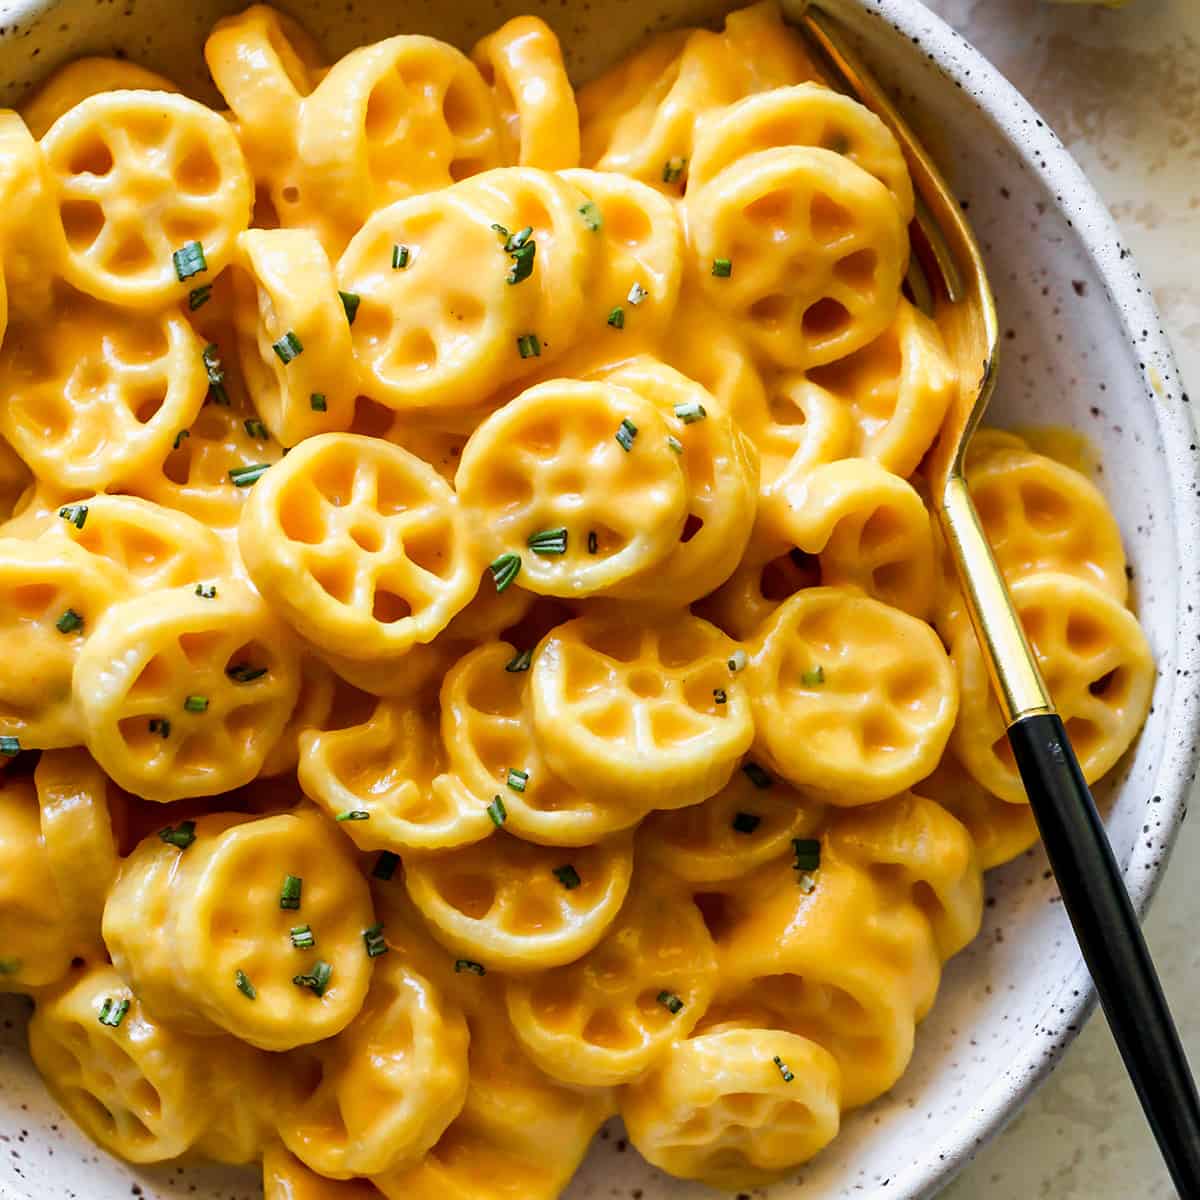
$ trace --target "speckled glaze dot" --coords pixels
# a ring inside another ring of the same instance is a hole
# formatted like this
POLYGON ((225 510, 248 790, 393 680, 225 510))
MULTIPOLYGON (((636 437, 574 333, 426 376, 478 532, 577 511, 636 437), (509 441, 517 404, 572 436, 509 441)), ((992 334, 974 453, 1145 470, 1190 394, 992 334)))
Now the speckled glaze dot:
MULTIPOLYGON (((1200 669, 1200 614, 1188 599, 1200 595, 1200 482, 1189 401, 1151 299, 1108 212, 1058 138, 1009 84, 952 29, 916 0, 840 0, 848 22, 955 185, 988 257, 1003 323, 1001 381, 991 417, 999 425, 1064 424, 1086 432, 1099 454, 1098 481, 1116 510, 1126 541, 1136 601, 1160 667, 1153 708, 1138 746, 1104 789, 1112 837, 1136 906, 1147 905, 1177 830, 1196 768, 1200 707, 1191 677, 1200 669)), ((1031 1093, 1078 1031, 1095 1001, 1042 854, 1034 850, 991 877, 983 931, 973 946, 949 965, 934 1012, 919 1031, 913 1066, 889 1096, 849 1118, 833 1147, 791 1180, 737 1197, 776 1200, 917 1200, 943 1187, 1031 1093)), ((134 1170, 106 1159, 61 1117, 34 1074, 23 1048, 27 1001, 0 996, 0 1198, 7 1200, 120 1200, 133 1194, 165 1200, 251 1200, 261 1194, 253 1172, 187 1167, 134 1170)), ((717 18, 727 6, 702 0, 455 0, 419 0, 383 5, 373 0, 290 0, 285 6, 323 41, 331 55, 397 32, 424 32, 465 45, 510 16, 528 10, 544 17, 562 37, 574 77, 584 80, 635 44, 646 30, 717 18)), ((82 53, 117 53, 172 76, 191 94, 214 101, 199 49, 213 20, 239 5, 208 0, 63 0, 59 3, 0 0, 0 103, 11 105, 54 66, 82 53)), ((566 1200, 703 1200, 709 1190, 668 1179, 641 1163, 616 1124, 603 1131, 566 1200)))

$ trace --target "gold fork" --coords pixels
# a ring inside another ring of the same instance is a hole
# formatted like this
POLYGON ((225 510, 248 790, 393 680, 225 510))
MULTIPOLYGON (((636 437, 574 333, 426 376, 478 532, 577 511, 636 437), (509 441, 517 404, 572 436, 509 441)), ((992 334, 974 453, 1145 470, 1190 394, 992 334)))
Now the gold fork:
POLYGON ((961 584, 967 608, 985 658, 1016 761, 1066 908, 1113 1034, 1179 1194, 1187 1198, 1200 1197, 1200 1102, 1176 1028, 1097 810, 981 526, 964 477, 968 443, 982 419, 996 382, 999 328, 996 307, 980 249, 958 203, 932 160, 885 92, 854 53, 840 24, 815 1, 800 15, 799 26, 834 81, 873 112, 892 130, 905 156, 918 198, 912 232, 916 288, 932 309, 959 367, 962 386, 928 462, 933 504, 961 584))

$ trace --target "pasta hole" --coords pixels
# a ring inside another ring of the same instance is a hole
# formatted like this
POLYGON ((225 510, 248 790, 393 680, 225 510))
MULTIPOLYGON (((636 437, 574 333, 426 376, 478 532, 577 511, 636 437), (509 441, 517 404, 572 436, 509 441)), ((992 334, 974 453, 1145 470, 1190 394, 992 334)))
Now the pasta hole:
POLYGON ((888 562, 874 569, 871 573, 872 591, 878 597, 884 599, 900 599, 911 593, 910 563, 902 561, 888 562))
POLYGON ((322 497, 335 507, 345 507, 350 501, 353 495, 357 467, 353 459, 347 455, 336 454, 324 457, 318 462, 310 477, 315 487, 322 497))
POLYGON ((723 1105, 729 1115, 735 1120, 744 1124, 754 1124, 759 1113, 763 1100, 761 1096, 748 1093, 728 1093, 722 1099, 723 1105))
POLYGON ((1015 773, 1017 768, 1012 748, 1007 736, 1003 736, 995 740, 992 746, 992 752, 1006 770, 1015 773))
POLYGON ((473 92, 466 83, 456 79, 447 88, 443 103, 442 110, 447 126, 456 137, 469 139, 476 137, 486 129, 488 124, 488 116, 476 102, 473 92))
POLYGON ((401 124, 405 114, 406 100, 402 84, 393 77, 384 79, 372 90, 368 99, 364 123, 366 135, 371 140, 385 140, 396 131, 397 126, 401 124))
POLYGON ((750 223, 767 229, 776 237, 782 237, 793 224, 792 214, 793 204, 792 196, 788 192, 780 190, 768 193, 747 205, 744 211, 744 216, 750 223))
POLYGON ((712 892, 693 895, 693 900, 712 939, 719 944, 731 931, 735 925, 732 904, 729 896, 722 893, 712 892))
POLYGON ((636 670, 630 676, 627 683, 628 689, 636 696, 643 699, 648 699, 660 697, 664 690, 664 681, 662 676, 648 670, 636 670))
POLYGON ((1099 751, 1105 739, 1102 728, 1093 721, 1079 717, 1071 717, 1065 723, 1067 733, 1080 761, 1084 763, 1099 751))
POLYGON ((404 551, 409 561, 422 570, 443 580, 453 573, 454 565, 446 553, 450 539, 442 528, 421 528, 406 537, 404 551))
POLYGON ((682 531, 680 535, 680 540, 681 544, 686 544, 695 538, 700 532, 704 525, 704 520, 694 513, 689 513, 687 517, 682 531))
POLYGON ((278 211, 269 190, 265 185, 260 184, 256 187, 251 226, 263 229, 277 229, 280 225, 278 211))
POLYGON ((1071 523, 1073 508, 1071 500, 1057 490, 1036 482, 1024 482, 1019 489, 1021 501, 1026 518, 1032 526, 1040 531, 1048 533, 1060 532, 1071 523))
POLYGON ((47 612, 55 602, 59 594, 58 589, 49 584, 29 584, 12 588, 8 595, 8 607, 21 619, 37 619, 47 612))
POLYGON ((1074 612, 1069 615, 1066 627, 1066 640, 1069 648, 1079 656, 1090 657, 1102 652, 1106 645, 1106 633, 1100 622, 1087 613, 1074 612))
MULTIPOLYGON (((151 268, 154 264, 154 256, 146 240, 140 233, 131 231, 121 238, 108 258, 108 265, 114 272, 136 274, 151 268)), ((187 235, 179 241, 192 240, 187 235)))
POLYGON ((820 581, 819 561, 816 557, 797 550, 789 554, 770 561, 763 568, 760 575, 759 591, 763 598, 772 602, 781 603, 802 588, 816 585, 820 581))
POLYGON ((873 288, 878 264, 878 258, 875 250, 865 249, 846 256, 839 260, 834 269, 835 278, 858 293, 866 294, 873 288))
POLYGON ((482 920, 493 908, 496 898, 493 882, 485 876, 477 874, 451 875, 444 881, 441 888, 442 897, 453 908, 474 920, 482 920))
POLYGON ((205 631, 184 632, 178 636, 178 647, 193 667, 207 667, 220 657, 218 653, 227 636, 219 630, 205 631))
POLYGON ((627 1029, 617 1013, 610 1009, 602 1009, 593 1013, 584 1027, 583 1037, 586 1042, 610 1049, 623 1049, 632 1047, 637 1042, 631 1031, 627 1029))
POLYGON ((154 656, 146 663, 129 689, 128 694, 131 698, 164 696, 171 684, 171 669, 160 656, 154 656))
POLYGON ((349 605, 353 595, 353 576, 342 562, 329 564, 316 564, 311 567, 311 574, 315 582, 334 600, 344 605, 349 605))
POLYGON ((379 587, 375 592, 372 605, 372 616, 374 620, 386 625, 394 624, 412 616, 412 607, 408 601, 394 592, 379 587))
POLYGON ((352 526, 349 532, 349 537, 362 551, 368 554, 378 553, 382 549, 383 540, 378 529, 370 525, 361 524, 352 526))
POLYGON ((851 315, 844 305, 828 296, 815 302, 805 311, 802 323, 803 331, 806 337, 818 342, 832 338, 844 332, 851 323, 851 315))
POLYGON ((114 157, 108 145, 97 136, 84 141, 75 148, 68 159, 67 170, 69 174, 77 176, 81 175, 106 176, 114 169, 114 157))
POLYGON ((830 243, 840 239, 853 230, 855 226, 854 214, 847 208, 823 193, 818 193, 813 197, 810 207, 810 219, 813 236, 820 242, 830 243))
POLYGON ((452 181, 457 182, 478 174, 486 168, 486 164, 481 159, 470 157, 463 157, 452 160, 449 166, 449 174, 452 181))
POLYGON ((439 355, 437 345, 427 329, 410 329, 404 333, 397 343, 391 355, 392 361, 398 368, 421 372, 432 370, 437 364, 439 355))
POLYGON ((1127 677, 1125 672, 1119 668, 1108 672, 1088 685, 1088 690, 1090 694, 1110 702, 1114 700, 1125 692, 1127 677))
POLYGON ((361 396, 356 399, 354 420, 350 431, 363 436, 385 438, 396 422, 396 414, 385 406, 366 397, 361 396))
POLYGON ((322 543, 327 535, 325 518, 319 507, 315 504, 289 503, 285 501, 278 509, 280 525, 285 536, 291 541, 304 544, 315 545, 322 543))
POLYGON ((750 316, 757 323, 773 328, 779 328, 786 322, 793 310, 793 300, 782 293, 773 293, 759 299, 749 308, 750 316))
POLYGON ((301 197, 301 193, 300 188, 295 185, 286 185, 281 190, 280 195, 285 204, 292 206, 299 204, 301 197))
POLYGON ((217 191, 221 183, 221 172, 211 152, 207 146, 201 144, 192 147, 179 165, 177 173, 177 181, 184 191, 203 196, 208 196, 217 191))
POLYGON ((103 210, 98 204, 90 200, 69 200, 61 205, 61 216, 68 243, 74 252, 84 253, 92 247, 104 227, 105 221, 103 210))
POLYGON ((644 244, 650 240, 653 234, 653 230, 649 216, 645 210, 639 205, 614 200, 606 204, 603 211, 606 230, 610 237, 632 249, 644 244))
POLYGON ((139 423, 144 425, 150 423, 162 408, 166 398, 161 392, 144 397, 134 409, 134 416, 139 423))
POLYGON ((864 749, 868 755, 886 755, 894 753, 903 747, 905 738, 895 719, 885 710, 870 713, 863 719, 861 728, 862 742, 864 749))

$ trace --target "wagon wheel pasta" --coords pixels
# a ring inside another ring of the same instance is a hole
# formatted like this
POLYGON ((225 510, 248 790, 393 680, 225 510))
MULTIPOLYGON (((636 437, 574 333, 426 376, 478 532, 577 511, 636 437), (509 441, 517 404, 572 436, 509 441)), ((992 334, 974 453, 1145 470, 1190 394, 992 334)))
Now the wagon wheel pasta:
MULTIPOLYGON (((555 28, 520 15, 458 47, 408 31, 334 57, 287 15, 260 3, 217 21, 203 47, 222 112, 133 63, 95 57, 55 69, 20 112, 0 112, 0 991, 29 997, 32 1059, 63 1108, 103 1148, 136 1163, 205 1159, 260 1168, 266 1200, 557 1200, 606 1119, 623 1116, 631 1145, 664 1173, 742 1194, 793 1174, 902 1076, 949 961, 980 929, 984 871, 1032 850, 1037 834, 938 523, 926 465, 960 383, 952 329, 924 314, 906 281, 914 191, 899 144, 872 112, 834 90, 775 0, 761 0, 711 28, 662 31, 576 91, 555 28)), ((982 429, 968 447, 967 484, 1090 781, 1112 769, 1133 744, 1151 703, 1156 666, 1135 614, 1118 519, 1063 435, 982 429)))

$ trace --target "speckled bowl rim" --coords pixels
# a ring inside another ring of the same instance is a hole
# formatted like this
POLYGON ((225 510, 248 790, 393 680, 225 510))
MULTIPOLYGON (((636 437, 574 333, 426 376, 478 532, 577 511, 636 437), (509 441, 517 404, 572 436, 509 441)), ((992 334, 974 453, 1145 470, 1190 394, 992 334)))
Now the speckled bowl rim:
MULTIPOLYGON (((948 79, 999 133, 1031 177, 1043 183, 1097 270, 1139 366, 1163 447, 1179 571, 1175 634, 1176 672, 1169 689, 1166 747, 1146 803, 1154 805, 1160 835, 1153 843, 1137 838, 1123 870, 1134 907, 1143 915, 1159 885, 1182 820, 1200 752, 1200 704, 1188 706, 1180 681, 1200 675, 1200 606, 1181 602, 1185 594, 1200 594, 1200 463, 1189 399, 1155 305, 1109 211, 1075 159, 1023 95, 966 39, 918 0, 821 0, 822 6, 864 32, 872 19, 881 22, 924 55, 924 66, 948 79)), ((955 1126, 955 1145, 932 1139, 897 1179, 897 1200, 920 1200, 938 1193, 1008 1123, 1055 1066, 1083 1026, 1097 999, 1086 968, 1080 959, 1047 1006, 1061 1014, 1053 1030, 1042 1029, 995 1082, 976 1095, 969 1117, 955 1126)), ((0 0, 0 24, 25 24, 56 7, 57 0, 0 0)))

